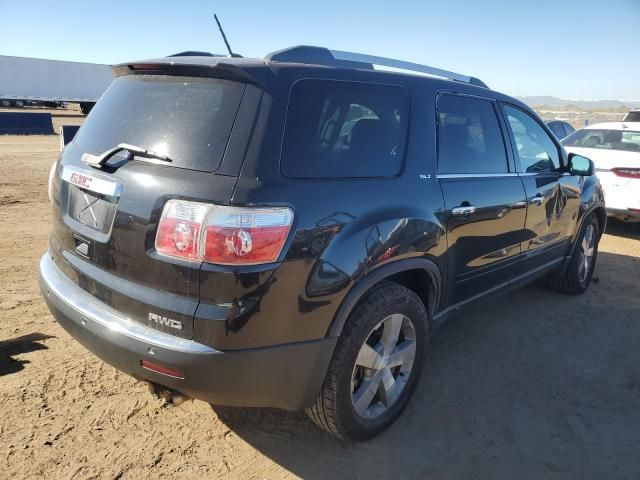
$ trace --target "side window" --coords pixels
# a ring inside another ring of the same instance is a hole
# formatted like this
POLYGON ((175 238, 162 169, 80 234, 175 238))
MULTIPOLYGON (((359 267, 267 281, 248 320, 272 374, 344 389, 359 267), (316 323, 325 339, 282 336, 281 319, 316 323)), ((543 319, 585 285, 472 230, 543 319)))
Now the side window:
POLYGON ((562 124, 559 122, 549 122, 548 125, 550 129, 558 139, 562 139, 565 136, 562 124))
POLYGON ((490 101, 456 95, 446 94, 440 96, 438 100, 438 173, 445 174, 480 174, 503 173, 508 172, 508 165, 504 142, 494 107, 490 101))
POLYGON ((535 119, 527 113, 522 110, 508 105, 504 105, 504 110, 517 147, 517 155, 520 163, 519 170, 521 172, 533 173, 538 172, 551 172, 558 171, 560 167, 559 151, 556 145, 552 139, 535 119))
POLYGON ((565 136, 567 136, 575 132, 575 129, 568 123, 564 123, 565 136))
POLYGON ((393 177, 401 171, 407 132, 409 105, 409 92, 404 87, 333 80, 306 79, 298 82, 292 87, 287 114, 281 158, 281 170, 284 176, 295 178, 332 178, 393 177))

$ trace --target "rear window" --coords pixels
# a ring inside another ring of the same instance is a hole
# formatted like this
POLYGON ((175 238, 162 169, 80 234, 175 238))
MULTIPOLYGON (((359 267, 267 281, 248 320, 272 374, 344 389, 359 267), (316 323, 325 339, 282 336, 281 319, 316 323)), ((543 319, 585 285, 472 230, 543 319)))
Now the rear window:
POLYGON ((576 131, 575 130, 569 123, 564 122, 563 124, 565 132, 565 136, 567 136, 576 131))
POLYGON ((171 158, 173 166, 210 172, 216 170, 220 164, 244 90, 245 84, 220 79, 181 77, 158 75, 131 75, 117 78, 99 100, 75 138, 75 143, 95 153, 101 153, 121 143, 127 143, 167 155, 171 158))
POLYGON ((626 116, 623 121, 632 122, 640 122, 640 111, 630 111, 626 116))
POLYGON ((342 81, 309 79, 297 82, 292 88, 287 114, 281 162, 281 170, 285 176, 295 178, 334 178, 391 177, 400 173, 405 147, 409 107, 409 92, 403 87, 342 81))
POLYGON ((565 135, 564 130, 562 123, 558 122, 551 122, 546 124, 548 125, 548 126, 553 133, 558 139, 562 139, 565 135))
POLYGON ((561 142, 564 146, 623 151, 640 152, 640 131, 620 130, 590 129, 583 129, 577 131, 565 139, 561 142))

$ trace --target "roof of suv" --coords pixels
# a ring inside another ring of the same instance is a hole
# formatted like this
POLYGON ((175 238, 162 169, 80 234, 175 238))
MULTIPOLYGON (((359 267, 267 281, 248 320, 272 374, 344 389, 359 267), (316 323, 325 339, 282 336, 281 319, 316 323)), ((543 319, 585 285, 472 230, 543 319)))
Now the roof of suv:
POLYGON ((375 65, 394 69, 391 73, 408 74, 420 74, 465 83, 479 87, 488 88, 486 84, 477 78, 424 65, 387 58, 326 49, 322 47, 302 46, 297 46, 270 53, 263 59, 221 56, 208 54, 204 52, 184 52, 175 56, 131 62, 119 64, 113 67, 113 73, 117 76, 125 74, 135 70, 154 70, 153 66, 169 66, 173 69, 185 68, 199 70, 213 68, 221 68, 239 73, 240 69, 247 71, 266 69, 272 62, 311 66, 319 66, 339 68, 348 68, 373 71, 375 65))

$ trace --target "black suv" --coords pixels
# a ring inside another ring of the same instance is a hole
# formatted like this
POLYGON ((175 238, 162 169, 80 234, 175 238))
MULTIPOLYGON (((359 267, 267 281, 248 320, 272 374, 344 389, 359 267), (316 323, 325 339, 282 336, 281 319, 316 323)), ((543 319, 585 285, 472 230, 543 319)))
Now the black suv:
POLYGON ((544 123, 523 103, 493 91, 477 79, 429 67, 314 47, 294 47, 257 59, 217 57, 173 57, 114 66, 116 78, 53 166, 49 184, 54 217, 48 252, 40 262, 40 284, 45 300, 59 323, 84 346, 115 367, 149 383, 153 390, 169 401, 191 397, 222 405, 305 409, 315 423, 341 438, 367 439, 389 426, 404 409, 421 376, 430 332, 450 314, 478 300, 545 276, 552 288, 576 295, 589 286, 606 217, 602 192, 589 159, 566 153, 544 123), (373 65, 396 67, 395 71, 375 70, 373 65), (398 67, 432 75, 407 74, 398 67))

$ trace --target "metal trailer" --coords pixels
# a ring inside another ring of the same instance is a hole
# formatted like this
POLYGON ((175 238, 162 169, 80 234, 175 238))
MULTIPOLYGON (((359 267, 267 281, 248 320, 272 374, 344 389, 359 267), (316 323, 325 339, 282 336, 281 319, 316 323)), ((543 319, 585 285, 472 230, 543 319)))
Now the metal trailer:
POLYGON ((78 103, 83 114, 87 114, 98 99, 114 79, 109 65, 8 56, 0 56, 0 107, 34 105, 56 106, 66 103, 78 103))

